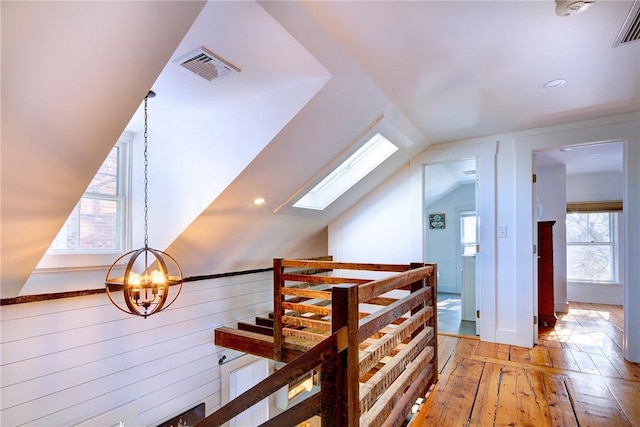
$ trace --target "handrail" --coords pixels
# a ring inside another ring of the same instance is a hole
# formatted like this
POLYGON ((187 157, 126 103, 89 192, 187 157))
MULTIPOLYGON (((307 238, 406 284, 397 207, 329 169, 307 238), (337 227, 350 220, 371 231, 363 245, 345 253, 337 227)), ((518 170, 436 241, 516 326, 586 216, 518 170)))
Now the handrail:
POLYGON ((424 277, 430 276, 433 272, 433 266, 429 265, 408 271, 403 274, 399 274, 366 283, 360 286, 359 293, 359 302, 364 302, 381 295, 394 289, 405 287, 414 282, 424 277))
POLYGON ((298 267, 334 270, 338 269, 345 270, 357 270, 380 271, 403 272, 411 268, 408 264, 385 264, 363 263, 353 263, 318 260, 309 260, 287 259, 282 261, 282 267, 298 267))
POLYGON ((338 354, 347 348, 347 328, 343 327, 313 348, 270 376, 241 394, 198 423, 196 427, 210 427, 219 426, 244 411, 311 370, 324 363, 333 360, 338 354))

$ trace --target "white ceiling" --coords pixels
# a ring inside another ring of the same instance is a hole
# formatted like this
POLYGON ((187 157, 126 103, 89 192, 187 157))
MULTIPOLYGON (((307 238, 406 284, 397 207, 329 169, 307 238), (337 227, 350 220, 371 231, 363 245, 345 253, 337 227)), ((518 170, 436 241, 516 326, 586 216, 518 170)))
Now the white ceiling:
POLYGON ((567 175, 585 174, 586 173, 623 172, 623 143, 619 141, 599 144, 582 145, 572 147, 568 146, 560 149, 547 150, 536 153, 536 163, 537 167, 541 167, 565 165, 567 175))
POLYGON ((150 236, 182 261, 186 276, 264 266, 271 257, 313 255, 326 248, 326 225, 433 144, 487 137, 536 128, 640 111, 640 42, 613 48, 613 43, 634 2, 599 0, 587 11, 570 17, 556 16, 554 0, 470 1, 384 1, 38 2, 2 1, 2 296, 17 294, 124 128, 140 133, 140 115, 133 114, 150 88, 159 94, 151 103, 152 189, 154 200, 161 199, 161 215, 150 221, 150 236), (383 114, 413 141, 318 217, 306 218, 272 213, 351 149, 356 138, 383 114), (242 70, 219 81, 205 82, 172 62, 176 58, 203 45, 242 70), (562 77, 568 83, 555 89, 543 89, 544 82, 562 77), (268 201, 259 209, 250 204, 256 195, 268 201), (48 66, 33 68, 33 57, 48 66))
MULTIPOLYGON (((430 143, 461 140, 634 111, 640 106, 640 50, 638 42, 614 48, 613 44, 632 6, 632 1, 599 0, 585 12, 561 18, 555 14, 555 4, 553 0, 471 1, 303 1, 303 7, 358 63, 380 88, 418 128, 430 143), (559 88, 545 89, 543 85, 553 79, 564 79, 568 82, 559 88)), ((263 34, 271 26, 248 4, 241 8, 233 2, 217 2, 215 7, 206 7, 173 56, 173 60, 199 46, 205 46, 243 70, 239 74, 208 85, 199 84, 188 72, 169 62, 155 84, 174 115, 192 114, 282 85, 291 84, 290 79, 305 72, 304 61, 295 50, 287 48, 287 33, 276 36, 285 43, 276 51, 270 42, 246 34, 263 34), (221 25, 220 13, 251 13, 255 15, 250 25, 221 25)), ((269 10, 271 1, 259 2, 269 10)))
POLYGON ((606 115, 638 110, 640 103, 640 46, 636 43, 615 48, 611 47, 632 6, 632 2, 599 0, 589 9, 577 15, 562 17, 556 15, 554 1, 477 1, 334 1, 304 2, 305 6, 358 62, 383 90, 431 142, 436 143, 491 135, 606 115), (545 82, 561 78, 568 82, 563 86, 552 90, 542 88, 545 82))
MULTIPOLYGON (((358 63, 384 93, 419 130, 428 144, 474 138, 634 111, 640 109, 640 42, 614 48, 613 44, 633 5, 632 1, 600 0, 585 11, 572 16, 556 16, 554 1, 471 1, 304 1, 302 6, 358 63), (547 90, 543 84, 553 79, 566 79, 566 85, 547 90)), ((299 44, 284 31, 274 31, 273 21, 265 20, 248 1, 243 6, 217 1, 214 7, 205 7, 173 56, 172 60, 199 46, 208 47, 243 70, 238 74, 208 83, 169 62, 153 86, 162 95, 155 102, 154 120, 180 124, 180 117, 199 114, 240 99, 293 84, 294 79, 317 75, 315 58, 298 51, 299 44), (250 23, 243 25, 221 25, 220 16, 233 16, 251 14, 250 23), (252 36, 247 36, 246 28, 250 24, 252 36)), ((538 165, 568 163, 568 173, 622 169, 620 145, 597 147, 601 161, 595 161, 591 147, 560 155, 539 152, 538 165)), ((141 126, 140 109, 127 129, 139 133, 141 126)), ((268 10, 271 2, 263 1, 268 10)))

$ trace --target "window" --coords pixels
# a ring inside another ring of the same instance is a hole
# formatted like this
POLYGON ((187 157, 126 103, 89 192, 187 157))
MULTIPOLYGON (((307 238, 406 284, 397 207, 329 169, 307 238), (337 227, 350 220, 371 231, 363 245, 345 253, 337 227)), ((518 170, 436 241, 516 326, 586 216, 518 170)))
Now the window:
POLYGON ((335 169, 331 173, 293 205, 294 207, 318 210, 323 210, 345 192, 399 149, 378 132, 371 139, 335 169))
POLYGON ((476 252, 476 219, 475 212, 471 211, 462 211, 460 217, 460 229, 461 241, 462 255, 474 255, 476 252))
POLYGON ((125 248, 125 222, 126 201, 125 197, 127 146, 126 141, 120 140, 113 148, 49 248, 48 254, 116 252, 122 252, 125 248))
POLYGON ((566 214, 567 250, 567 279, 574 281, 605 282, 618 282, 616 237, 617 229, 617 212, 575 212, 566 214))

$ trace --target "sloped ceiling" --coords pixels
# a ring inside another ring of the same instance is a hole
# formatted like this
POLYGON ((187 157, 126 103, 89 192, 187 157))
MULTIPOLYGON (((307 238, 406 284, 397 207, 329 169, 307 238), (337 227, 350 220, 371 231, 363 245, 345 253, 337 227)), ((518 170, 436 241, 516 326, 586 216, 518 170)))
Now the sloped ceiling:
POLYGON ((3 2, 1 6, 2 32, 2 190, 1 283, 3 296, 15 296, 46 250, 151 86, 205 4, 201 2, 3 2))
POLYGON ((158 216, 150 218, 150 240, 179 259, 186 276, 268 266, 272 257, 320 255, 326 252, 326 225, 431 144, 473 138, 640 110, 640 43, 613 48, 612 44, 633 2, 600 0, 585 13, 558 18, 553 0, 537 1, 370 1, 348 2, 270 1, 154 2, 2 2, 2 297, 17 295, 124 127, 140 135, 140 115, 135 113, 149 88, 159 93, 151 105, 153 164, 159 168, 150 175, 158 216), (273 214, 348 148, 381 114, 390 118, 413 142, 319 216, 273 214), (242 69, 241 73, 204 85, 171 61, 201 44, 242 69), (543 89, 543 83, 561 77, 568 83, 554 90, 543 89), (251 203, 259 195, 268 201, 259 208, 251 203))

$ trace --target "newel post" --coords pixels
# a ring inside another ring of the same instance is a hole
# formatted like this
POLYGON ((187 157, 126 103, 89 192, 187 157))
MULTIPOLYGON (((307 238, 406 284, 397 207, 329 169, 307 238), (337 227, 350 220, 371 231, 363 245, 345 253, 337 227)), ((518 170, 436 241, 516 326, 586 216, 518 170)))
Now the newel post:
POLYGON ((283 361, 283 345, 282 322, 282 317, 284 313, 282 302, 282 288, 284 285, 283 275, 284 271, 282 264, 283 258, 273 258, 273 280, 274 294, 273 303, 274 301, 273 335, 274 345, 273 349, 274 353, 272 358, 277 361, 283 361))
MULTIPOLYGON (((424 278, 410 284, 410 292, 413 293, 418 291, 424 287, 426 281, 424 278)), ((410 266, 411 269, 415 269, 423 267, 427 264, 424 263, 411 263, 410 266)), ((420 304, 414 308, 410 311, 412 315, 424 308, 424 304, 420 304)), ((424 328, 424 326, 421 326, 415 330, 412 334, 412 338, 418 335, 424 328)))
POLYGON ((348 345, 346 350, 338 353, 335 363, 330 362, 323 364, 321 372, 322 376, 322 427, 334 426, 357 427, 359 423, 360 410, 359 405, 359 357, 358 326, 359 319, 358 304, 358 285, 334 285, 332 292, 332 334, 346 326, 348 331, 347 336, 348 345))

